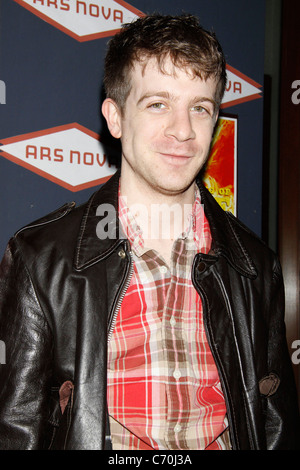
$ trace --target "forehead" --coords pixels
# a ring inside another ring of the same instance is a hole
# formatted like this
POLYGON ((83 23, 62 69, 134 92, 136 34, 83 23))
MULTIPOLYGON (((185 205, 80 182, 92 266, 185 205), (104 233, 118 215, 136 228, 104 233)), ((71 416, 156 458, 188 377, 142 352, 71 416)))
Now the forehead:
POLYGON ((149 89, 154 91, 158 89, 172 88, 172 89, 175 94, 177 88, 180 94, 184 90, 186 95, 189 91, 192 94, 196 92, 198 93, 202 90, 214 97, 216 89, 216 81, 212 78, 208 78, 207 80, 203 80, 193 72, 192 68, 188 67, 176 67, 170 58, 166 57, 160 65, 156 57, 152 57, 150 58, 134 62, 133 66, 130 72, 131 91, 130 95, 136 95, 149 89))

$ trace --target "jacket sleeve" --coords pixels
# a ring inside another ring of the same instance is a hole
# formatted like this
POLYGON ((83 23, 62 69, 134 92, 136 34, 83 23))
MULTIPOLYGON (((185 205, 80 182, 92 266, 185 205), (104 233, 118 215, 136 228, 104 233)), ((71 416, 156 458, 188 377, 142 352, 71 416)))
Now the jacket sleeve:
POLYGON ((5 357, 1 357, 0 376, 0 449, 13 450, 17 449, 22 450, 40 449, 43 445, 43 432, 47 418, 49 382, 51 374, 51 367, 52 345, 50 328, 40 306, 35 290, 15 239, 12 239, 7 248, 0 266, 0 339, 5 348, 5 357))
POLYGON ((300 450, 300 424, 297 394, 291 360, 287 345, 284 318, 284 287, 280 264, 276 260, 273 275, 273 288, 270 301, 269 308, 269 371, 276 374, 279 380, 274 390, 271 389, 269 394, 264 399, 266 402, 266 425, 267 449, 300 450))

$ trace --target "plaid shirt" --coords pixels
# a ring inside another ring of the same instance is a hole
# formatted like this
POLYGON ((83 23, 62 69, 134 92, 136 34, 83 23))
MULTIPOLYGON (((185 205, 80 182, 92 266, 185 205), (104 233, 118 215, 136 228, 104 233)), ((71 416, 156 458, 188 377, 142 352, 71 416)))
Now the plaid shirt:
POLYGON ((108 348, 108 389, 107 393, 113 449, 126 450, 181 449, 229 449, 227 426, 225 403, 216 367, 206 337, 202 317, 202 302, 191 281, 191 273, 194 256, 198 252, 208 253, 211 243, 210 229, 197 193, 188 229, 173 243, 170 267, 158 253, 144 246, 143 236, 132 215, 121 197, 119 197, 119 218, 124 231, 130 240, 134 265, 134 269, 130 284, 122 303, 108 348))

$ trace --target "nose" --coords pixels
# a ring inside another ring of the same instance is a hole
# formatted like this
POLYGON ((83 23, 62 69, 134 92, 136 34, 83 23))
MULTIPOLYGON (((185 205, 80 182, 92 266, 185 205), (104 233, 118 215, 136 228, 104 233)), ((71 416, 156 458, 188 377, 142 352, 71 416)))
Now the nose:
POLYGON ((167 127, 165 129, 165 135, 169 137, 173 137, 177 140, 181 142, 188 141, 186 140, 194 139, 196 136, 190 114, 188 111, 178 110, 177 112, 173 111, 169 116, 167 127))

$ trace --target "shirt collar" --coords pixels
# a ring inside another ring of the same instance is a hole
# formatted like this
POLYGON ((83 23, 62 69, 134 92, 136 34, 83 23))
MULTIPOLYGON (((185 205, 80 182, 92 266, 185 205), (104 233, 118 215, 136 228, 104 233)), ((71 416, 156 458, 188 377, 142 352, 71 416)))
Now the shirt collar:
MULTIPOLYGON (((189 214, 186 230, 177 238, 187 242, 194 242, 196 252, 208 253, 211 245, 211 236, 208 222, 205 216, 203 205, 201 203, 200 191, 197 185, 195 183, 195 198, 190 215, 189 214)), ((142 231, 132 213, 126 203, 126 198, 120 195, 120 186, 119 189, 119 217, 121 226, 125 235, 130 242, 132 249, 137 256, 140 256, 149 250, 145 245, 142 231)))

